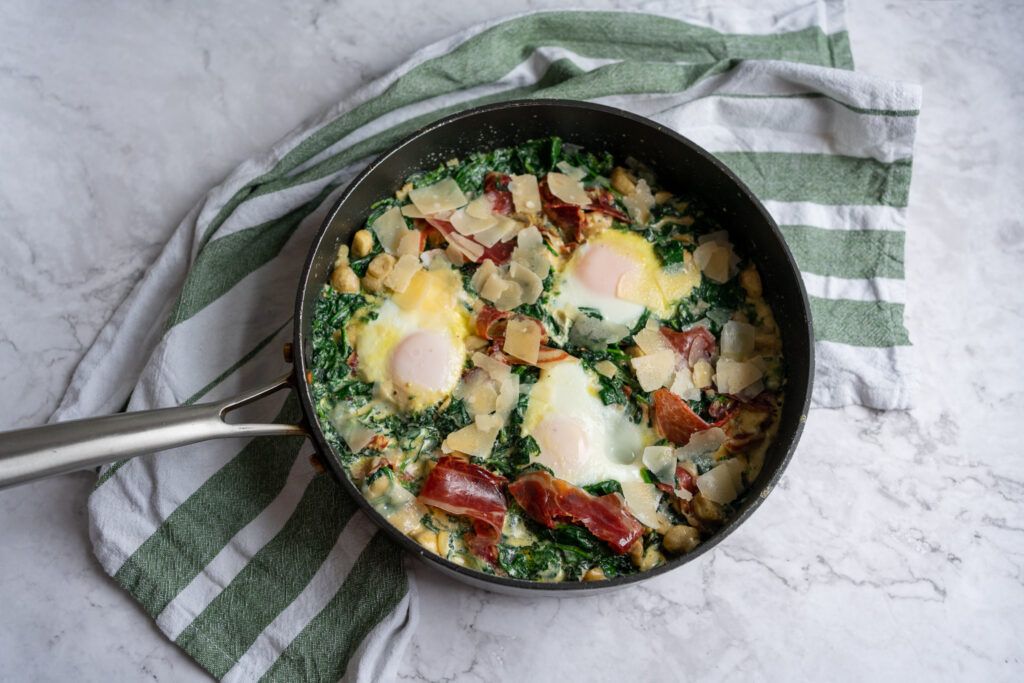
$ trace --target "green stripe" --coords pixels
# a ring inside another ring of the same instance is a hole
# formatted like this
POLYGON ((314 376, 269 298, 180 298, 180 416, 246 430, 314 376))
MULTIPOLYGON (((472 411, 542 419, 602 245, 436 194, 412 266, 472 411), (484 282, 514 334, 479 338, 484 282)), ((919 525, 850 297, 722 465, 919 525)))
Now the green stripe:
POLYGON ((167 329, 193 316, 228 291, 249 274, 274 258, 285 245, 304 219, 318 208, 334 188, 333 184, 325 188, 310 200, 281 216, 259 225, 230 234, 211 243, 201 251, 193 264, 177 301, 167 322, 167 329))
POLYGON ((280 179, 357 129, 391 111, 430 98, 497 81, 541 46, 562 46, 585 57, 659 61, 717 62, 732 59, 778 59, 830 66, 853 64, 842 47, 843 35, 826 36, 818 26, 788 33, 763 35, 733 35, 663 17, 643 14, 607 12, 553 12, 526 16, 504 22, 466 40, 450 52, 417 65, 378 96, 359 105, 319 129, 292 149, 270 170, 238 190, 212 220, 200 242, 201 249, 238 206, 265 183, 280 179))
MULTIPOLYGON (((269 335, 258 342, 256 346, 205 386, 184 401, 182 405, 192 405, 250 361, 278 335, 292 320, 290 316, 289 319, 269 335)), ((112 463, 110 467, 101 474, 93 488, 94 491, 116 474, 115 473, 132 459, 124 459, 112 463)))
POLYGON ((907 346, 910 342, 903 320, 904 308, 903 304, 878 301, 833 300, 810 296, 810 302, 816 340, 836 342, 855 346, 874 347, 907 346))
MULTIPOLYGON (((151 616, 158 616, 170 601, 196 576, 236 533, 258 515, 280 492, 303 442, 301 437, 259 437, 253 439, 229 462, 214 474, 196 491, 173 511, 153 535, 149 537, 119 569, 114 578, 137 599, 151 616)), ((275 420, 283 422, 295 422, 302 416, 295 394, 287 398, 275 420)))
POLYGON ((232 581, 174 641, 217 678, 224 676, 271 621, 296 599, 325 560, 347 522, 357 510, 356 505, 328 474, 321 474, 311 482, 293 514, 279 533, 259 551, 232 581))
POLYGON ((867 108, 855 106, 826 94, 818 92, 792 93, 786 94, 750 94, 717 92, 709 93, 706 97, 730 98, 739 99, 825 99, 856 113, 867 115, 900 118, 911 118, 919 116, 921 110, 913 109, 891 109, 867 108))
POLYGON ((782 225, 780 228, 802 271, 828 276, 848 278, 872 278, 877 277, 904 278, 904 233, 896 231, 876 230, 834 230, 802 225, 782 225))
MULTIPOLYGON (((284 190, 331 176, 355 162, 384 150, 415 130, 448 114, 492 102, 529 97, 568 98, 587 99, 609 94, 636 92, 675 92, 684 90, 701 79, 729 68, 730 62, 694 65, 619 63, 586 73, 570 60, 564 59, 552 63, 542 79, 534 85, 494 94, 429 112, 396 125, 337 153, 298 174, 263 184, 250 197, 284 190)), ((186 320, 225 293, 253 270, 273 259, 284 246, 302 218, 316 208, 323 199, 315 199, 284 217, 213 240, 200 254, 188 275, 178 302, 168 322, 168 328, 186 320)), ((324 197, 334 188, 332 184, 317 197, 324 197)))
POLYGON ((325 159, 298 174, 262 185, 252 196, 281 191, 305 183, 313 182, 338 172, 357 160, 382 152, 409 134, 430 123, 450 114, 486 104, 522 98, 547 98, 588 99, 615 94, 679 92, 686 89, 705 77, 726 71, 731 66, 730 62, 687 65, 624 62, 610 65, 586 72, 567 58, 553 62, 541 80, 535 84, 493 94, 435 110, 407 120, 360 142, 325 159))
POLYGON ((843 69, 854 71, 854 62, 850 44, 848 32, 845 30, 828 35, 827 41, 831 54, 833 66, 843 69))
POLYGON ((345 672, 351 658, 366 636, 383 618, 392 612, 408 590, 407 580, 402 567, 402 552, 388 540, 383 532, 377 532, 353 567, 340 589, 326 606, 287 647, 261 680, 270 681, 339 680, 345 672))
POLYGON ((874 159, 836 155, 775 152, 722 152, 715 155, 740 177, 761 200, 803 201, 832 205, 840 204, 906 207, 911 175, 911 161, 907 159, 886 163, 874 159))

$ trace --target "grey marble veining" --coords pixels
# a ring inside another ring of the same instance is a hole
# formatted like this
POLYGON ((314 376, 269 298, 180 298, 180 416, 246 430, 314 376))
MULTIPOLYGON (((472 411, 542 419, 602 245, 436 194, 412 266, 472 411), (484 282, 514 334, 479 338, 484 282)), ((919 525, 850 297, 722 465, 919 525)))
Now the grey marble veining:
MULTIPOLYGON (((465 588, 416 568, 422 595, 420 626, 399 670, 402 680, 902 680, 907 679, 1020 680, 1024 664, 1024 452, 1018 435, 1024 410, 1024 219, 1024 167, 1020 152, 1024 131, 1024 6, 1016 2, 850 0, 848 21, 859 70, 925 84, 911 195, 911 231, 907 234, 908 323, 919 360, 917 407, 909 412, 878 413, 855 408, 814 412, 797 456, 775 495, 729 541, 692 566, 613 596, 569 601, 511 599, 465 588)), ((68 4, 57 8, 22 0, 0 8, 0 427, 41 423, 52 411, 77 360, 180 218, 201 194, 236 165, 353 88, 396 65, 415 49, 473 22, 554 2, 440 2, 429 14, 400 11, 397 1, 343 3, 266 2, 237 7, 156 2, 68 4)), ((90 554, 83 506, 94 477, 83 473, 0 493, 0 680, 206 680, 202 671, 160 634, 141 610, 104 575, 90 554)), ((659 8, 667 3, 617 2, 584 5, 659 8)))

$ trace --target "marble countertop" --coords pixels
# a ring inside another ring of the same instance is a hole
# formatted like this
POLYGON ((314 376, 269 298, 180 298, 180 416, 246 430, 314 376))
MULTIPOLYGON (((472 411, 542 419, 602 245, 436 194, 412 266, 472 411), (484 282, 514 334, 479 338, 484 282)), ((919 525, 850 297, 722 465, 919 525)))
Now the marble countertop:
MULTIPOLYGON (((423 617, 399 671, 402 680, 702 679, 771 680, 1020 679, 1024 668, 1024 454, 1017 431, 1024 412, 1024 212, 1024 168, 1019 151, 1024 134, 1024 5, 1014 2, 850 0, 848 22, 859 71, 922 83, 925 94, 915 156, 907 248, 908 324, 919 360, 917 406, 910 412, 882 413, 853 408, 815 412, 779 491, 729 541, 685 569, 607 598, 531 601, 473 591, 418 568, 423 617)), ((0 8, 0 429, 41 423, 50 415, 81 355, 176 224, 207 188, 304 119, 453 29, 495 16, 557 3, 522 1, 445 2, 422 16, 401 15, 395 0, 338 3, 266 2, 245 5, 93 2, 53 8, 22 0, 0 8), (382 40, 382 25, 395 25, 403 40, 382 40)), ((83 472, 0 493, 0 680, 207 680, 204 672, 158 632, 149 619, 102 571, 90 552, 84 505, 95 476, 83 472)), ((657 9, 666 3, 620 2, 587 5, 657 9)))

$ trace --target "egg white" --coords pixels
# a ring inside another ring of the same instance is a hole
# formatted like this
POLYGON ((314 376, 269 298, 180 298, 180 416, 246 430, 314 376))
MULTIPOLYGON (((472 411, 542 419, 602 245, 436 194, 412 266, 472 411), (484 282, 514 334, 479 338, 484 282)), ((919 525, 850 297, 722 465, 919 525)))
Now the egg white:
POLYGON ((469 335, 469 312, 461 302, 465 295, 459 275, 450 270, 418 271, 405 292, 388 297, 377 307, 375 320, 357 322, 350 327, 349 333, 356 349, 358 361, 357 370, 361 379, 378 384, 379 394, 391 397, 402 408, 418 410, 434 405, 450 394, 459 381, 466 356, 465 338, 469 335), (411 335, 423 331, 432 331, 441 336, 448 344, 450 361, 441 387, 428 388, 400 382, 392 375, 391 362, 396 348, 411 335))
POLYGON ((556 293, 552 300, 551 309, 563 312, 570 320, 575 314, 574 309, 586 307, 598 310, 606 321, 633 327, 647 308, 662 317, 671 316, 674 305, 689 293, 700 282, 700 271, 694 264, 691 255, 687 253, 683 263, 663 268, 652 244, 636 233, 607 229, 591 238, 577 249, 567 263, 556 284, 556 293), (578 277, 582 266, 594 249, 609 249, 632 264, 632 269, 618 284, 616 296, 610 296, 593 290, 578 277))
POLYGON ((532 460, 551 469, 555 476, 578 486, 583 486, 611 479, 623 482, 641 480, 642 454, 644 447, 655 442, 658 437, 649 429, 631 422, 620 407, 604 405, 598 395, 596 380, 577 362, 563 362, 543 371, 540 379, 531 389, 523 424, 524 432, 534 438, 540 447, 540 453, 532 460))

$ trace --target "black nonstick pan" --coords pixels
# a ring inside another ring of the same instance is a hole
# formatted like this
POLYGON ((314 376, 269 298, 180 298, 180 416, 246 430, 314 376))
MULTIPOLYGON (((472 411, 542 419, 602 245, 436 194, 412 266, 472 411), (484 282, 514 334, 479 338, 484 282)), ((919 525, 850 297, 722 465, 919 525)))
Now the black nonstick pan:
POLYGON ((684 137, 650 120, 602 105, 564 100, 525 100, 488 105, 443 118, 416 132, 371 163, 349 186, 334 205, 312 245, 298 285, 295 309, 292 372, 258 389, 221 402, 87 419, 0 434, 0 488, 125 458, 215 438, 306 434, 341 486, 360 504, 366 514, 401 547, 452 577, 476 586, 505 593, 567 596, 606 591, 648 579, 686 564, 712 548, 743 523, 773 488, 794 451, 806 418, 811 394, 814 360, 810 310, 799 271, 775 223, 749 189, 717 159, 684 137), (737 513, 714 535, 694 550, 650 571, 597 582, 542 583, 494 576, 459 566, 423 549, 373 510, 347 476, 340 459, 327 442, 317 420, 311 390, 305 379, 312 353, 311 326, 316 299, 331 270, 338 247, 364 225, 370 204, 397 191, 409 174, 473 152, 517 145, 527 140, 554 135, 592 150, 608 150, 618 159, 633 157, 648 165, 667 187, 683 188, 697 195, 728 231, 733 242, 758 265, 766 296, 781 330, 787 377, 784 403, 777 436, 767 452, 762 471, 745 496, 737 513), (229 424, 224 417, 235 408, 287 387, 297 392, 305 419, 299 424, 229 424))

